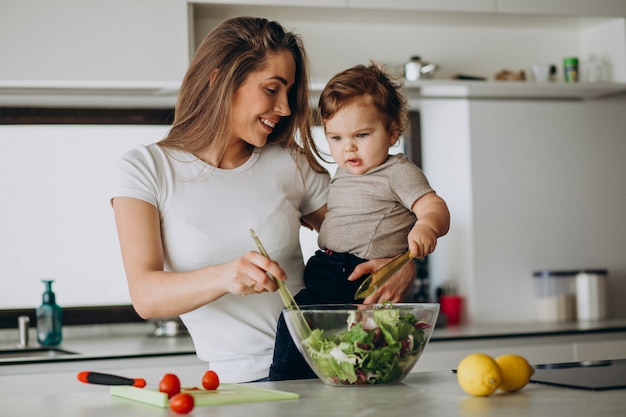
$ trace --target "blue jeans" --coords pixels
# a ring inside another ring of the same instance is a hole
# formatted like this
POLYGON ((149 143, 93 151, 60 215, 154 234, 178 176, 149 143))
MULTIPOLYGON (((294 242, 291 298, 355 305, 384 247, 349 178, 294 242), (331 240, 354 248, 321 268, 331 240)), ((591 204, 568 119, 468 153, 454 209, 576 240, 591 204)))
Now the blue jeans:
MULTIPOLYGON (((354 299, 354 295, 361 283, 362 279, 355 281, 350 281, 346 279, 358 264, 367 261, 350 254, 319 250, 308 260, 304 273, 305 288, 295 295, 295 300, 299 305, 361 303, 354 299)), ((297 379, 309 379, 317 377, 298 350, 290 335, 283 316, 281 313, 278 324, 273 362, 270 368, 269 381, 297 379)))

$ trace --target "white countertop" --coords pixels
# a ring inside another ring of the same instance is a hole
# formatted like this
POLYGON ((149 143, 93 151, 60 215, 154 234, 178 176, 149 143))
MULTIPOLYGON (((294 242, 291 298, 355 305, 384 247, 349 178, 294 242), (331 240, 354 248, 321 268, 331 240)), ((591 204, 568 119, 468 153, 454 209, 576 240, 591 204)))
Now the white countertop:
MULTIPOLYGON (((216 406, 196 407, 189 416, 267 417, 400 416, 478 416, 482 417, 497 416, 557 416, 584 417, 595 415, 604 417, 623 416, 626 409, 626 397, 623 390, 591 391, 564 388, 532 383, 517 393, 498 393, 488 397, 473 397, 462 391, 456 380, 456 376, 450 372, 425 372, 412 374, 400 385, 356 387, 333 387, 325 385, 320 380, 308 380, 254 383, 253 386, 298 393, 301 398, 292 400, 216 406)), ((128 417, 143 416, 174 416, 170 410, 109 396, 109 387, 79 383, 73 372, 18 376, 0 376, 2 415, 17 416, 107 417, 118 415, 128 417), (18 393, 13 387, 20 384, 24 387, 18 393)), ((174 366, 146 369, 144 374, 130 376, 145 376, 150 384, 166 372, 179 372, 174 366)), ((183 385, 197 385, 196 377, 180 374, 183 385)))
MULTIPOLYGON (((151 327, 144 324, 134 325, 92 326, 67 328, 62 348, 79 352, 74 359, 14 365, 0 363, 0 400, 2 415, 17 416, 109 417, 113 415, 136 416, 173 416, 172 411, 109 396, 109 387, 81 383, 76 379, 77 371, 90 370, 146 379, 149 385, 155 386, 165 373, 176 373, 184 386, 198 385, 208 365, 195 357, 192 343, 188 336, 160 337, 151 336, 151 327)), ((224 416, 233 417, 254 415, 259 417, 326 416, 424 415, 461 416, 564 416, 623 416, 626 405, 624 390, 592 391, 563 388, 531 383, 518 393, 506 394, 500 393, 487 398, 472 397, 461 391, 452 372, 413 372, 402 384, 391 386, 359 387, 330 387, 317 380, 258 383, 251 385, 301 394, 299 400, 205 407, 197 407, 189 416, 224 416)), ((482 338, 517 337, 596 332, 626 332, 626 320, 611 320, 605 322, 587 323, 480 325, 449 327, 436 330, 431 343, 482 338)), ((6 338, 0 338, 0 343, 6 345, 6 338)))

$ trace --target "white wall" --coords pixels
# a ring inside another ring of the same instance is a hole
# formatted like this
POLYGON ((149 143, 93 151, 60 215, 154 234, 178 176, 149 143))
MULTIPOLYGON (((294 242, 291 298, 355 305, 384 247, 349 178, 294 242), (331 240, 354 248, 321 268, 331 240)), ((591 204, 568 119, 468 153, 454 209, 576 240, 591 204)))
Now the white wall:
POLYGON ((33 308, 40 304, 44 286, 40 279, 55 279, 53 287, 57 295, 57 302, 63 306, 108 305, 129 304, 130 300, 120 256, 112 209, 109 203, 109 182, 114 164, 118 157, 138 144, 157 141, 163 137, 167 126, 149 126, 47 125, 17 126, 0 126, 0 193, 2 200, 0 207, 0 309, 33 308))
MULTIPOLYGON (((614 212, 624 207, 624 164, 618 157, 624 153, 625 105, 621 100, 580 103, 544 102, 483 102, 427 100, 423 103, 424 169, 438 191, 452 207, 452 228, 431 259, 433 286, 445 280, 457 280, 469 300, 469 317, 476 320, 531 320, 531 274, 534 269, 598 266, 611 269, 611 312, 626 316, 621 299, 626 295, 624 257, 624 221, 614 212), (596 186, 584 192, 591 199, 555 194, 554 190, 573 188, 565 171, 596 186), (584 167, 591 156, 600 171, 568 172, 577 156, 584 167), (524 177, 533 182, 548 180, 548 188, 537 188, 540 200, 521 182, 524 177), (526 160, 552 170, 527 177, 526 160), (518 184, 523 193, 508 194, 508 183, 518 184), (576 155, 563 141, 579 145, 576 155), (520 211, 530 200, 533 211, 520 211), (571 206, 580 211, 568 215, 571 206)), ((40 302, 40 278, 54 276, 60 303, 85 305, 78 292, 99 304, 127 299, 104 177, 87 177, 90 172, 105 172, 108 162, 138 142, 159 140, 160 131, 128 136, 109 126, 70 140, 62 136, 59 144, 46 139, 50 126, 33 127, 40 138, 16 132, 5 126, 0 129, 0 190, 4 202, 0 207, 0 308, 31 307, 40 302), (91 187, 77 186, 80 192, 55 189, 57 184, 72 184, 74 171, 84 175, 91 187), (35 202, 24 203, 24 189, 33 186, 35 202), (50 174, 61 174, 60 181, 51 180, 50 174), (94 148, 103 159, 93 160, 94 148), (85 290, 74 283, 86 282, 85 290), (75 256, 76 249, 87 255, 75 256)), ((569 17, 449 15, 407 12, 300 9, 286 7, 208 6, 198 12, 192 36, 198 42, 217 21, 236 14, 265 15, 301 32, 312 63, 312 76, 322 81, 343 68, 375 58, 391 65, 400 65, 414 53, 441 65, 440 79, 459 72, 490 77, 501 69, 519 70, 536 63, 560 63, 564 56, 597 52, 611 60, 615 81, 626 82, 624 18, 583 22, 569 17)), ((69 0, 60 3, 12 0, 0 2, 0 53, 5 59, 0 69, 1 79, 169 80, 180 77, 187 55, 186 6, 182 0, 92 2, 69 0)))

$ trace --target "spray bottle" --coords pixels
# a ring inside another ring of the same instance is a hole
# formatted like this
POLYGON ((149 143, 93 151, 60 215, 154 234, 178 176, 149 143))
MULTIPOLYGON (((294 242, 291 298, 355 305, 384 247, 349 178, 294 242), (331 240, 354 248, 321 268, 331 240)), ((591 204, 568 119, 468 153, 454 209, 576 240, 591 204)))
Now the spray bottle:
POLYGON ((42 305, 38 307, 36 311, 37 319, 37 335, 39 343, 43 346, 55 346, 60 344, 62 339, 62 308, 56 304, 55 295, 52 289, 53 280, 41 280, 46 285, 46 289, 42 297, 42 305))

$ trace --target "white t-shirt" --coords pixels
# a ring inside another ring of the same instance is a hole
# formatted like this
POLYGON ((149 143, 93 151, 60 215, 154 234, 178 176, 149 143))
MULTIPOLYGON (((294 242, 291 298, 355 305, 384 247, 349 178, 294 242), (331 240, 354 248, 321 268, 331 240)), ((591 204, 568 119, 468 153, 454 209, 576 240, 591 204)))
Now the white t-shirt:
MULTIPOLYGON (((326 202, 329 177, 325 174, 315 173, 303 157, 299 159, 300 172, 290 151, 273 144, 255 150, 247 162, 234 169, 220 169, 210 166, 189 153, 153 145, 139 147, 122 156, 118 164, 116 185, 112 197, 131 197, 143 200, 157 207, 160 215, 166 271, 189 271, 229 261, 257 248, 249 232, 253 228, 271 257, 279 263, 288 276, 287 285, 294 295, 303 287, 302 277, 304 265, 299 240, 300 218, 321 208, 326 202)), ((248 296, 228 295, 181 316, 193 340, 199 358, 209 362, 210 368, 216 371, 223 382, 245 382, 267 377, 272 358, 277 321, 283 305, 278 292, 248 296)))

